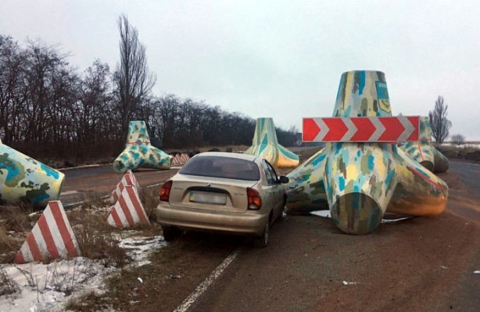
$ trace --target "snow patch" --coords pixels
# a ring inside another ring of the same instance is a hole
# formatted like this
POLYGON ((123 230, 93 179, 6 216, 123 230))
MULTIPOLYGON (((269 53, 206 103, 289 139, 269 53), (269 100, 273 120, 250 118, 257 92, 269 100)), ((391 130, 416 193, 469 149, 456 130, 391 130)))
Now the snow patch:
MULTIPOLYGON (((67 300, 75 299, 91 292, 100 295, 106 291, 105 278, 120 271, 114 267, 105 267, 104 262, 100 260, 92 260, 82 257, 69 260, 61 260, 46 264, 35 262, 20 265, 10 264, 0 264, 0 277, 5 276, 9 282, 7 294, 0 296, 0 312, 33 312, 48 311, 55 312, 64 311, 67 300)), ((135 231, 123 231, 118 238, 120 247, 126 249, 128 254, 133 260, 131 265, 135 267, 149 264, 148 257, 154 251, 167 245, 162 236, 145 237, 135 236, 135 231)), ((0 295, 3 287, 8 287, 0 284, 0 295)), ((139 281, 143 282, 139 276, 139 281)))
MULTIPOLYGON (((331 215, 329 210, 317 210, 319 211, 314 211, 310 212, 310 214, 318 216, 325 218, 331 218, 331 215)), ((381 223, 393 223, 402 221, 412 218, 408 216, 404 217, 388 219, 382 219, 381 223)))

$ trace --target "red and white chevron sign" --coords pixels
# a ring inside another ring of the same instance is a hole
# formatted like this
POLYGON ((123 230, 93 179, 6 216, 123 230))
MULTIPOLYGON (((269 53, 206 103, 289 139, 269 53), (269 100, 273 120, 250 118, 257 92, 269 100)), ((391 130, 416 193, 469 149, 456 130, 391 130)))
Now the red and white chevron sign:
POLYGON ((341 117, 319 118, 303 118, 303 142, 377 142, 396 143, 419 140, 419 116, 397 116, 393 117, 341 117))

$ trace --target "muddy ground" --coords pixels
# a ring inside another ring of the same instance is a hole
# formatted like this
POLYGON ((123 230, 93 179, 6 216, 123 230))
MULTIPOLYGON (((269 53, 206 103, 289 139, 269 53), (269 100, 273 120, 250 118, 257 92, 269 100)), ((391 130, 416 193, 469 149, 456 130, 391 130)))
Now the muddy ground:
POLYGON ((120 311, 174 311, 209 275, 227 256, 237 250, 238 256, 215 281, 210 288, 193 303, 189 311, 261 311, 480 311, 480 274, 474 273, 480 269, 480 201, 461 181, 455 172, 439 174, 450 186, 448 209, 439 216, 431 218, 413 218, 402 222, 382 224, 373 234, 361 236, 345 235, 336 228, 331 220, 315 216, 288 216, 273 225, 269 247, 262 249, 256 249, 250 246, 247 240, 239 237, 193 233, 188 233, 155 254, 152 264, 132 271, 125 271, 111 283, 111 292, 99 298, 91 297, 83 300, 85 311, 114 309, 120 311), (138 282, 140 276, 144 283, 138 282))

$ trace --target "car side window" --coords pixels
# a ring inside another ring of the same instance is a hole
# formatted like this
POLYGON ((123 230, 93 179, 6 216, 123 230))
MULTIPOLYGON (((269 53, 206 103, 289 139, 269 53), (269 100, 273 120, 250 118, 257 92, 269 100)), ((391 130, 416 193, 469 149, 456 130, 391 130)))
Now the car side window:
POLYGON ((265 175, 266 175, 267 182, 269 185, 273 185, 278 183, 278 179, 275 171, 271 165, 266 161, 264 160, 265 175))
POLYGON ((268 162, 267 163, 272 173, 273 178, 275 183, 280 184, 280 179, 279 181, 278 175, 275 170, 273 166, 268 162))

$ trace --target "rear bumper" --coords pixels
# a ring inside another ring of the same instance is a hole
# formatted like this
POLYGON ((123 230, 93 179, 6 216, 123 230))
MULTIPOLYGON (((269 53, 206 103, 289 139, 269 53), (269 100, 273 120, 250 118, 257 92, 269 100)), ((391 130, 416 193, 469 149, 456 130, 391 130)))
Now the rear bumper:
POLYGON ((200 210, 185 208, 173 208, 168 205, 159 204, 155 212, 158 222, 162 225, 169 225, 178 227, 187 230, 210 231, 244 235, 259 236, 263 233, 265 225, 268 221, 269 215, 256 211, 248 211, 244 213, 220 212, 216 211, 200 210))

